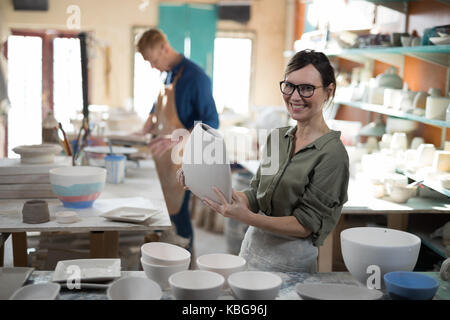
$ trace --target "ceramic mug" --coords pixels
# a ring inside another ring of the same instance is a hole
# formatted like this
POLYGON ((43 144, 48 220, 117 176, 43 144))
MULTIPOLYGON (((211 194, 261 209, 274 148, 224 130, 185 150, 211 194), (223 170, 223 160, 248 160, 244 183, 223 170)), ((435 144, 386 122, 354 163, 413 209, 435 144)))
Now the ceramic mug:
POLYGON ((431 166, 433 163, 435 150, 435 146, 432 144, 422 144, 418 147, 417 152, 417 159, 418 165, 423 167, 426 166, 431 166))
POLYGON ((425 117, 429 119, 444 120, 446 119, 446 111, 450 102, 450 98, 444 97, 432 96, 427 97, 426 102, 425 117))
POLYGON ((401 150, 405 151, 407 148, 407 142, 408 144, 406 133, 402 132, 395 132, 392 137, 392 140, 390 145, 390 149, 395 150, 401 150))

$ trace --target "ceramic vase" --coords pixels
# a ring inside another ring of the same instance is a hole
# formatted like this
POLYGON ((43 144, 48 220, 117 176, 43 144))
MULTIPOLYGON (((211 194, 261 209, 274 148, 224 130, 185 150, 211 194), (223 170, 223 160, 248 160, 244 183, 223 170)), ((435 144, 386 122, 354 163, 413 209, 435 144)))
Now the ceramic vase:
POLYGON ((213 190, 213 186, 217 187, 223 194, 226 200, 230 203, 232 193, 231 170, 226 151, 226 146, 223 138, 219 132, 207 125, 199 122, 194 128, 189 137, 186 143, 183 155, 182 164, 186 186, 200 199, 205 197, 218 203, 222 202, 213 190))

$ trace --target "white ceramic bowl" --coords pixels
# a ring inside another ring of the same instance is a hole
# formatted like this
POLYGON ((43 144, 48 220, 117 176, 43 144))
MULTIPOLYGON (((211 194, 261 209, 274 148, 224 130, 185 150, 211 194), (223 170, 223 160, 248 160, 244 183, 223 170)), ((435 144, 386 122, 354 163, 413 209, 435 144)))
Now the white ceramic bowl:
POLYGON ((399 203, 403 203, 407 202, 409 198, 413 197, 416 193, 417 187, 396 186, 391 186, 390 189, 390 198, 395 202, 399 203))
POLYGON ((162 242, 151 242, 145 244, 141 246, 141 251, 142 257, 144 262, 151 264, 162 265, 179 265, 190 261, 191 257, 191 253, 187 250, 179 246, 168 243, 162 242))
POLYGON ((255 271, 242 271, 230 275, 228 279, 228 283, 232 291, 237 298, 241 300, 272 300, 276 298, 279 292, 283 280, 277 275, 271 272, 255 271))
POLYGON ((65 207, 78 209, 91 207, 93 203, 100 195, 106 180, 106 169, 98 167, 84 166, 77 166, 75 167, 60 167, 49 170, 50 181, 53 192, 63 203, 65 207))
POLYGON ((12 300, 55 300, 60 292, 60 285, 56 283, 40 283, 36 284, 27 285, 16 290, 13 294, 9 299, 12 300))
POLYGON ((209 254, 203 255, 197 258, 197 265, 199 269, 204 270, 216 272, 224 276, 226 282, 225 285, 227 285, 227 280, 230 275, 236 272, 242 271, 246 269, 246 260, 239 256, 230 254, 222 253, 216 253, 214 254, 209 254))
POLYGON ((168 278, 173 274, 181 271, 188 270, 191 261, 182 262, 184 263, 177 265, 162 265, 152 264, 145 262, 143 258, 141 258, 141 263, 144 271, 147 277, 148 278, 158 283, 163 290, 170 288, 169 281, 168 283, 168 278))
POLYGON ((448 189, 450 189, 450 174, 448 174, 441 176, 440 179, 441 184, 443 188, 448 189))
POLYGON ((412 271, 417 261, 421 243, 420 238, 410 233, 402 231, 385 228, 369 227, 359 227, 343 230, 341 233, 341 250, 345 265, 351 274, 365 286, 368 278, 373 272, 369 266, 378 266, 380 269, 380 282, 382 285, 384 273, 395 271, 412 271))
POLYGON ((21 163, 30 164, 35 164, 54 163, 54 156, 62 151, 61 145, 53 144, 40 144, 38 145, 26 145, 15 147, 13 151, 21 156, 21 163))
POLYGON ((178 300, 216 300, 219 296, 225 280, 223 276, 214 272, 203 270, 189 270, 176 273, 169 277, 169 283, 174 297, 178 300))
POLYGON ((153 280, 141 277, 133 277, 127 277, 121 278, 115 281, 108 287, 107 292, 107 296, 109 300, 160 300, 162 296, 162 291, 159 285, 153 280))

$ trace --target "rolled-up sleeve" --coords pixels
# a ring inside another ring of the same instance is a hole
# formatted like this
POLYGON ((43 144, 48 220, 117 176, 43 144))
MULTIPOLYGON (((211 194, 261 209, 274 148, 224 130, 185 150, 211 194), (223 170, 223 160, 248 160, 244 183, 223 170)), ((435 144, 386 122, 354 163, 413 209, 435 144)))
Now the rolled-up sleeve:
POLYGON ((251 180, 249 188, 248 188, 243 191, 249 201, 250 209, 252 212, 257 213, 259 210, 259 206, 256 195, 260 179, 260 168, 259 166, 256 174, 251 180))
POLYGON ((293 214, 302 225, 312 231, 311 238, 314 245, 318 246, 322 244, 329 233, 333 230, 339 219, 344 204, 347 200, 347 192, 349 177, 349 172, 348 161, 336 159, 327 161, 318 164, 310 178, 310 182, 305 186, 305 191, 299 200, 299 205, 294 209, 293 214))

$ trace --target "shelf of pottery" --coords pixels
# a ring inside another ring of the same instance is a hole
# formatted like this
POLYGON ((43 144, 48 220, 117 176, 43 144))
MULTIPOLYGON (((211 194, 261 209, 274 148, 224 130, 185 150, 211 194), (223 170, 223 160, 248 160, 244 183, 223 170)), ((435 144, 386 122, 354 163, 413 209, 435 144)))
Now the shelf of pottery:
POLYGON ((375 137, 381 134, 373 134, 363 148, 355 147, 350 148, 350 158, 359 158, 361 167, 371 174, 369 178, 373 183, 374 196, 381 197, 388 193, 394 192, 399 195, 396 202, 404 202, 414 194, 415 188, 399 190, 398 186, 405 186, 409 177, 450 198, 450 142, 446 140, 446 133, 450 125, 450 99, 448 95, 450 83, 450 45, 431 46, 400 47, 369 49, 350 49, 326 53, 364 64, 365 68, 354 68, 351 76, 352 82, 344 87, 345 81, 338 83, 335 100, 336 105, 344 105, 371 112, 388 115, 384 133, 380 141, 375 137), (446 93, 437 88, 431 88, 426 92, 416 92, 408 89, 408 84, 403 82, 402 75, 405 55, 413 56, 427 63, 439 64, 447 68, 446 93), (441 128, 441 145, 437 146, 424 142, 424 138, 412 136, 414 130, 418 128, 418 123, 423 123, 441 128), (378 60, 392 65, 385 73, 372 78, 374 60, 378 60), (381 178, 384 174, 389 183, 384 183, 381 178), (397 73, 396 67, 400 69, 400 77, 397 73))

